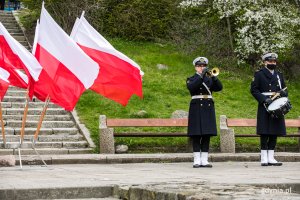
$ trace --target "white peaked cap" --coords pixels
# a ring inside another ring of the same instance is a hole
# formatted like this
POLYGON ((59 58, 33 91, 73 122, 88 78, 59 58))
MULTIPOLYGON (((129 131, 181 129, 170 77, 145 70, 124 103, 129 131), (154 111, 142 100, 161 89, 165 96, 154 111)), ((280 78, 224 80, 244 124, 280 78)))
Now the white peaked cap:
POLYGON ((278 57, 279 56, 275 53, 271 53, 273 52, 269 53, 265 53, 262 57, 262 60, 269 60, 267 59, 276 60, 278 57))
POLYGON ((194 67, 197 61, 198 63, 198 61, 202 63, 200 64, 206 64, 207 66, 208 62, 208 59, 205 57, 196 57, 198 58, 194 59, 193 63, 194 67))

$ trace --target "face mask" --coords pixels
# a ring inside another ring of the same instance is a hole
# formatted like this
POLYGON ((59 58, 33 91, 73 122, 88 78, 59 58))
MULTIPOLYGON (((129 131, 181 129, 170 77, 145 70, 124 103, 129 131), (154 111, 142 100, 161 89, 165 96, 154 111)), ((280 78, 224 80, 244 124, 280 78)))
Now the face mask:
POLYGON ((276 68, 276 64, 267 64, 267 68, 270 70, 274 70, 276 68))

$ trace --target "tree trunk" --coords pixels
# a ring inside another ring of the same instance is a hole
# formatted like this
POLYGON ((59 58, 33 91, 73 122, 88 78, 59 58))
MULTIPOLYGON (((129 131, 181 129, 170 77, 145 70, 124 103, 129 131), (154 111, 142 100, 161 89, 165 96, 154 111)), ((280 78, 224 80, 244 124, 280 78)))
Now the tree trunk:
POLYGON ((229 17, 226 17, 227 26, 228 28, 228 33, 230 42, 230 46, 233 53, 234 51, 234 49, 232 36, 231 27, 229 17))

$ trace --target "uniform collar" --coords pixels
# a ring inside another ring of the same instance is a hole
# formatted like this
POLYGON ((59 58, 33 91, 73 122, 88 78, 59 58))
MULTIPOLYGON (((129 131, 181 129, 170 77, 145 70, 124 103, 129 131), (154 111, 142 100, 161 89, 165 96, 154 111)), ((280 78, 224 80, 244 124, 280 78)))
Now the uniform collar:
MULTIPOLYGON (((272 78, 273 76, 271 72, 270 72, 265 66, 262 70, 265 75, 269 78, 272 78)), ((276 73, 274 69, 274 71, 274 76, 276 73)))

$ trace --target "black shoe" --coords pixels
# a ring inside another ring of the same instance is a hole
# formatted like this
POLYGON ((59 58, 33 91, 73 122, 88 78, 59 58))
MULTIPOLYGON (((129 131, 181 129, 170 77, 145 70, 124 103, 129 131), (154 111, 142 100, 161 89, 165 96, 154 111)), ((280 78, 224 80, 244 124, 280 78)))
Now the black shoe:
POLYGON ((261 166, 268 166, 270 164, 266 163, 261 163, 261 166))
POLYGON ((196 164, 192 166, 194 167, 192 168, 199 168, 201 166, 197 164, 196 164))
POLYGON ((200 167, 207 168, 212 168, 212 165, 210 164, 206 164, 208 165, 200 165, 200 167))
POLYGON ((282 163, 278 162, 276 163, 268 163, 269 166, 282 166, 282 163))

